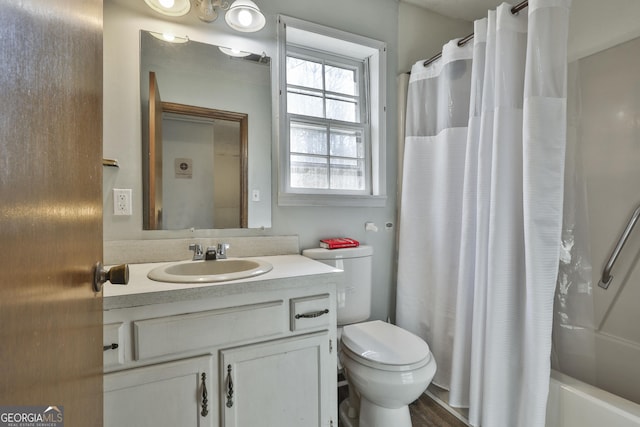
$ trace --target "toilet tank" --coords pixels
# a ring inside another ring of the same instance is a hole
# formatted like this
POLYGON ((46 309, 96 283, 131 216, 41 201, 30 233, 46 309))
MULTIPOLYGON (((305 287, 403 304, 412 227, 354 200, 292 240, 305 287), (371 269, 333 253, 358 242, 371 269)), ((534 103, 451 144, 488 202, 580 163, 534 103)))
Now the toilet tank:
POLYGON ((362 245, 356 248, 332 249, 316 248, 303 250, 302 255, 340 269, 344 271, 344 281, 338 284, 337 294, 337 325, 344 325, 363 321, 369 319, 371 308, 372 278, 372 261, 373 247, 362 245))

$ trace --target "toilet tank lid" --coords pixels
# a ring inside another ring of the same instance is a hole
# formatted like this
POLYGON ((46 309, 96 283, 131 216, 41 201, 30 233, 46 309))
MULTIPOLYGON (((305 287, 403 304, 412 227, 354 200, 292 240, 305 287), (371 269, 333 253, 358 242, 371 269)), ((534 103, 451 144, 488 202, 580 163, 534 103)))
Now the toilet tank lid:
POLYGON ((373 247, 365 245, 360 245, 360 246, 352 248, 333 249, 317 248, 306 249, 302 251, 302 255, 313 259, 320 260, 340 259, 355 258, 371 256, 373 253, 373 247))
POLYGON ((378 320, 347 325, 343 328, 342 337, 342 344, 362 358, 378 363, 390 365, 409 365, 421 362, 431 354, 428 344, 422 339, 410 332, 392 324, 378 320))

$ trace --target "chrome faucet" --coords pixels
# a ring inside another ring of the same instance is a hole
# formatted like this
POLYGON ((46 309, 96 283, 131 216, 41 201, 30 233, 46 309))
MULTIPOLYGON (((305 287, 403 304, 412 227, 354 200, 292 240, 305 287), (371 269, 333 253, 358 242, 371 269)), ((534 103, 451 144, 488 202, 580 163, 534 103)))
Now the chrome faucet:
POLYGON ((205 260, 210 260, 225 259, 227 258, 226 251, 230 245, 226 243, 218 243, 216 247, 208 247, 205 253, 205 260))
POLYGON ((205 259, 205 253, 203 250, 201 245, 193 243, 189 245, 189 250, 194 251, 193 257, 192 260, 195 261, 201 260, 205 259))

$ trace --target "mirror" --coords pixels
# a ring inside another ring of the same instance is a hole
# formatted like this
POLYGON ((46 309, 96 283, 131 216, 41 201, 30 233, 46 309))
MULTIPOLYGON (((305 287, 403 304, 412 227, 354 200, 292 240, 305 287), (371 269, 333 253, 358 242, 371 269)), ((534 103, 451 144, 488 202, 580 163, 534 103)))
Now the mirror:
POLYGON ((140 77, 143 159, 143 229, 151 230, 246 228, 251 226, 252 203, 260 200, 259 183, 251 182, 250 169, 252 146, 259 144, 271 145, 271 93, 270 58, 264 55, 238 53, 215 46, 184 39, 177 39, 180 43, 166 41, 157 33, 140 31, 140 77))

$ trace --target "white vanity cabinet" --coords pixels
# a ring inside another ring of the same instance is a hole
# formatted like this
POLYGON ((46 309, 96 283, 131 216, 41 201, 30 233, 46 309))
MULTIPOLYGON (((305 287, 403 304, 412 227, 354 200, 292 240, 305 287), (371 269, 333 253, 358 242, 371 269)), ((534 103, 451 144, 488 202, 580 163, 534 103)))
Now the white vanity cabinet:
POLYGON ((104 326, 105 330, 104 427, 136 426, 276 427, 337 427, 336 368, 336 313, 335 282, 339 274, 309 276, 300 281, 293 278, 245 284, 227 284, 227 292, 213 286, 183 292, 151 295, 150 304, 141 303, 139 295, 130 302, 121 296, 111 301, 105 297, 104 326), (110 343, 118 343, 117 348, 109 348, 110 343))

